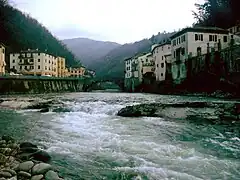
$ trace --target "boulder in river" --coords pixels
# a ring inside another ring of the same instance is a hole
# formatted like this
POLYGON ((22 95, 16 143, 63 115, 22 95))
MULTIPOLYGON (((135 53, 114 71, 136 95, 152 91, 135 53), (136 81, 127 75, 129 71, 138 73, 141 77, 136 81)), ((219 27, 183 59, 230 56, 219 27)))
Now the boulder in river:
POLYGON ((44 113, 49 112, 49 108, 43 108, 38 112, 44 113))
POLYGON ((52 166, 48 164, 44 163, 38 163, 40 164, 36 164, 32 169, 32 174, 35 175, 44 174, 53 168, 52 167, 52 166))
POLYGON ((239 118, 240 107, 240 103, 232 102, 179 102, 177 103, 165 103, 167 104, 160 103, 142 104, 130 106, 121 109, 117 114, 118 116, 129 117, 145 117, 143 116, 152 117, 156 117, 179 118, 184 118, 197 116, 203 118, 209 119, 232 120, 238 120, 239 118))

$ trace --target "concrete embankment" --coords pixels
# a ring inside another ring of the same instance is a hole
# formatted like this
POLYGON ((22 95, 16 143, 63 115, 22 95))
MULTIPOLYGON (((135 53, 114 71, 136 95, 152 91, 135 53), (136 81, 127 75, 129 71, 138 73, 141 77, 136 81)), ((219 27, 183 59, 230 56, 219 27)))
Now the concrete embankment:
POLYGON ((26 94, 45 93, 66 92, 79 92, 83 91, 84 86, 85 82, 85 79, 69 78, 62 78, 42 77, 0 77, 0 94, 26 94))

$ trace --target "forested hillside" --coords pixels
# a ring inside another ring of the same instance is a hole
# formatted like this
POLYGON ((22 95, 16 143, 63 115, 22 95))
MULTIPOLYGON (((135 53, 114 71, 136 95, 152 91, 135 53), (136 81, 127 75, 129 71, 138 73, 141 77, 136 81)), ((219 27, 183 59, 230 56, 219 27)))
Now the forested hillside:
POLYGON ((30 49, 38 49, 55 55, 64 57, 66 58, 66 62, 68 66, 79 66, 80 64, 79 60, 77 60, 71 51, 67 49, 67 48, 62 42, 57 39, 50 33, 48 29, 47 29, 35 19, 23 13, 10 5, 7 0, 0 0, 0 41, 6 45, 7 49, 7 53, 12 51, 16 51, 30 49))
POLYGON ((63 44, 64 42, 70 50, 76 55, 76 57, 80 58, 82 63, 87 67, 91 69, 99 59, 99 57, 101 57, 105 55, 111 51, 112 50, 122 45, 119 44, 114 42, 102 41, 98 41, 86 38, 75 38, 73 39, 67 39, 63 40, 63 44))
POLYGON ((129 44, 125 44, 111 51, 105 56, 98 60, 99 63, 96 63, 94 68, 97 72, 97 76, 107 78, 124 78, 124 59, 128 57, 131 57, 138 54, 138 53, 149 52, 153 44, 158 43, 168 38, 172 33, 168 33, 164 32, 165 33, 158 33, 157 35, 153 35, 150 39, 144 39, 140 41, 133 43, 129 44))

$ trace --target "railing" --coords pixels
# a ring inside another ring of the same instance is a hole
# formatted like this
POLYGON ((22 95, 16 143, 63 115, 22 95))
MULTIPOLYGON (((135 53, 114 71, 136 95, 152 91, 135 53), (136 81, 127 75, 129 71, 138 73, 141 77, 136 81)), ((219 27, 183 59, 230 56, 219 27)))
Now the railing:
POLYGON ((16 75, 12 75, 6 74, 4 75, 0 75, 0 80, 8 79, 11 80, 21 79, 24 80, 85 80, 89 78, 83 77, 77 77, 79 78, 72 77, 56 77, 40 76, 30 76, 16 75))

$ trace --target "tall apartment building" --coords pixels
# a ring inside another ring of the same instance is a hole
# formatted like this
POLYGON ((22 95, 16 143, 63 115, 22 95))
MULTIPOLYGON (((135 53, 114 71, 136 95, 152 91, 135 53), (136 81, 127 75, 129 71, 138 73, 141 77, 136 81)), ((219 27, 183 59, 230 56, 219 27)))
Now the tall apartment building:
POLYGON ((0 75, 4 75, 5 73, 6 62, 5 61, 5 46, 4 45, 0 43, 0 75))
POLYGON ((57 63, 56 71, 57 77, 66 77, 67 75, 66 71, 66 67, 65 58, 61 57, 57 57, 56 59, 57 63))
POLYGON ((26 51, 22 51, 18 53, 11 53, 10 56, 10 70, 15 71, 18 73, 25 75, 45 76, 57 76, 57 60, 54 56, 47 53, 36 50, 28 50, 26 51))
POLYGON ((161 44, 155 45, 152 46, 152 49, 153 59, 155 63, 155 71, 156 81, 161 82, 159 81, 164 81, 166 78, 167 70, 169 75, 169 71, 171 71, 171 43, 170 41, 166 41, 166 42, 161 44))

